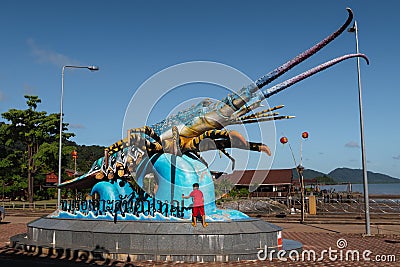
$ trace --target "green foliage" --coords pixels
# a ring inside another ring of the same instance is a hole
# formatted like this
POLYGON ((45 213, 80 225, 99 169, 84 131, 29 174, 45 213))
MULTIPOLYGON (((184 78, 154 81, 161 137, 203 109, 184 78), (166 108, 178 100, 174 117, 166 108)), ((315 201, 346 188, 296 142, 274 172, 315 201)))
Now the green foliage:
POLYGON ((44 173, 48 173, 57 169, 58 163, 58 151, 59 147, 58 143, 54 142, 52 143, 44 143, 40 145, 38 151, 34 156, 35 163, 37 164, 38 168, 38 172, 44 173))
MULTIPOLYGON (((6 184, 14 183, 6 187, 10 194, 19 195, 28 188, 28 197, 30 202, 33 202, 34 187, 35 189, 34 176, 37 174, 54 170, 58 163, 58 144, 59 134, 60 114, 48 114, 44 111, 37 111, 38 104, 42 102, 38 96, 33 96, 25 95, 26 101, 28 108, 24 110, 11 109, 1 115, 8 123, 0 122, 0 149, 4 152, 0 154, 0 179, 6 184)), ((68 124, 63 123, 63 141, 75 134, 66 132, 68 124)))
POLYGON ((248 197, 249 195, 249 189, 247 188, 243 188, 237 189, 239 188, 233 188, 233 189, 229 191, 228 196, 232 198, 248 197))
MULTIPOLYGON (((329 173, 328 175, 338 182, 342 182, 346 183, 349 182, 355 184, 362 184, 363 182, 363 171, 360 169, 341 168, 337 168, 329 173)), ((372 171, 368 171, 367 174, 368 179, 368 183, 373 184, 396 183, 400 183, 400 179, 388 176, 383 174, 371 172, 372 171)))
MULTIPOLYGON (((354 184, 358 184, 363 183, 363 171, 360 169, 340 168, 336 168, 336 169, 326 174, 324 173, 309 169, 304 169, 303 175, 305 179, 312 179, 316 178, 318 182, 323 183, 330 184, 345 183, 349 182, 354 184)), ((396 183, 400 183, 400 179, 379 173, 376 173, 369 171, 367 173, 368 178, 368 182, 371 184, 396 183)), ((296 180, 298 179, 298 175, 296 169, 293 169, 293 179, 296 180)))
POLYGON ((229 191, 228 196, 232 198, 236 198, 239 197, 239 193, 238 189, 234 188, 233 189, 229 191))
MULTIPOLYGON (((0 178, 0 182, 1 190, 3 190, 3 184, 4 182, 4 193, 5 195, 14 199, 18 196, 24 196, 26 193, 27 185, 27 181, 25 177, 19 175, 13 174, 15 175, 4 176, 0 178)), ((1 196, 3 192, 3 191, 1 191, 1 196)))
POLYGON ((315 177, 315 178, 319 184, 336 184, 335 180, 333 178, 326 176, 328 175, 324 175, 321 177, 315 177))
MULTIPOLYGON (((56 197, 56 188, 44 188, 46 174, 51 172, 58 173, 59 134, 60 114, 48 114, 44 111, 37 111, 38 105, 42 101, 36 96, 25 96, 26 99, 27 109, 23 110, 11 109, 1 115, 7 122, 0 122, 0 166, 0 186, 2 196, 3 183, 5 195, 14 199, 27 199, 29 183, 31 183, 31 192, 29 200, 51 199, 56 197)), ((91 167, 94 161, 103 156, 104 152, 104 147, 98 146, 81 146, 67 139, 75 135, 68 132, 68 124, 63 122, 62 172, 64 174, 64 168, 70 169, 74 169, 74 163, 70 153, 74 150, 78 151, 77 167, 77 171, 84 172, 88 171, 91 167)), ((64 175, 64 179, 68 178, 64 175)))
POLYGON ((74 142, 70 141, 66 141, 63 147, 63 152, 66 162, 64 166, 68 166, 68 168, 73 169, 74 167, 74 162, 71 156, 71 152, 75 149, 78 153, 77 164, 77 172, 84 172, 88 171, 91 167, 94 161, 105 155, 104 154, 104 147, 96 145, 87 146, 85 145, 78 145, 74 142), (64 150, 65 145, 65 152, 64 150))
POLYGON ((247 188, 241 188, 239 191, 239 197, 248 197, 250 192, 249 193, 249 189, 247 188))
POLYGON ((53 199, 57 198, 57 189, 55 188, 47 188, 46 190, 47 192, 48 197, 49 195, 49 199, 53 199))
POLYGON ((221 197, 223 195, 230 192, 230 191, 234 186, 232 182, 227 179, 221 178, 219 179, 217 179, 214 184, 215 190, 215 198, 217 199, 221 197))

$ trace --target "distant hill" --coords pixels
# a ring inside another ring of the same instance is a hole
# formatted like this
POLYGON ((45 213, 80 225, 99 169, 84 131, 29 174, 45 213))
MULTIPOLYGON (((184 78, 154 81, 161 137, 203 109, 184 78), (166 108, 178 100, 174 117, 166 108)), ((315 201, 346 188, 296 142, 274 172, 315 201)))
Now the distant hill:
MULTIPOLYGON (((337 168, 329 173, 328 176, 332 178, 337 182, 363 183, 363 173, 361 169, 339 168, 337 168)), ((368 171, 367 173, 368 183, 374 184, 389 183, 400 183, 400 179, 394 178, 390 176, 384 174, 371 172, 372 171, 368 171)))
MULTIPOLYGON (((307 180, 312 180, 316 179, 317 183, 324 184, 336 184, 337 182, 335 181, 330 177, 324 173, 317 171, 309 169, 304 169, 303 174, 304 179, 307 180)), ((294 180, 297 180, 298 178, 298 174, 296 169, 294 168, 292 169, 293 173, 294 180)))
MULTIPOLYGON (((321 172, 310 169, 304 169, 303 174, 304 179, 313 179, 317 177, 320 177, 327 176, 326 174, 321 172)), ((294 168, 292 169, 293 173, 293 177, 296 179, 298 179, 298 174, 296 169, 294 168)))
MULTIPOLYGON (((329 180, 335 183, 339 183, 348 182, 355 184, 363 184, 363 174, 361 169, 337 168, 327 174, 317 171, 310 169, 305 169, 303 173, 304 179, 312 179, 319 178, 318 181, 324 181, 328 182, 329 180)), ((375 184, 396 183, 400 183, 400 179, 395 178, 384 174, 368 171, 367 173, 368 183, 375 184)), ((296 169, 293 169, 293 177, 298 180, 298 175, 296 169)))

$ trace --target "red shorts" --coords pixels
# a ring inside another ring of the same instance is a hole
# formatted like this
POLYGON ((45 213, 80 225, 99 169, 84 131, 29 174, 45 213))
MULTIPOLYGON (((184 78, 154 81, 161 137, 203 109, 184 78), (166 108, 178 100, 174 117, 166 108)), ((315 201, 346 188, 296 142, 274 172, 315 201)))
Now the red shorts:
POLYGON ((204 206, 196 206, 192 208, 194 209, 193 210, 192 215, 195 217, 197 217, 200 212, 201 217, 202 216, 206 215, 205 214, 204 210, 204 206))

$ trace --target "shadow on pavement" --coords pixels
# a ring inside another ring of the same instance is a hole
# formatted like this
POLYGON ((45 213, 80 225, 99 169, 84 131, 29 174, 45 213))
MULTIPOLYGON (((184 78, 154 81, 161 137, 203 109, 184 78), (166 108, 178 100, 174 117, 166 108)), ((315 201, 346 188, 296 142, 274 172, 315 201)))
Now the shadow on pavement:
POLYGON ((342 233, 339 231, 337 231, 326 228, 321 227, 305 223, 304 224, 304 225, 308 225, 307 226, 315 228, 320 229, 331 232, 336 233, 342 233))
POLYGON ((34 246, 18 247, 14 248, 6 246, 7 247, 0 247, 0 266, 27 266, 31 267, 48 266, 55 266, 59 267, 70 266, 109 266, 132 267, 137 267, 140 265, 135 265, 130 262, 125 262, 114 260, 106 259, 102 256, 102 252, 100 248, 96 251, 96 249, 90 252, 76 251, 64 251, 64 253, 59 253, 56 249, 51 250, 38 246, 34 246))

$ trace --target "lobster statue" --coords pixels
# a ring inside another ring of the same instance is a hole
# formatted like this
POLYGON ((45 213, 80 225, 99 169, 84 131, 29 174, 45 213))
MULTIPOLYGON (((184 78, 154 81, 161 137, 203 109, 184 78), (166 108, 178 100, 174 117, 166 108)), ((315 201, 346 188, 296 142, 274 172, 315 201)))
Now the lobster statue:
POLYGON ((134 172, 136 182, 139 186, 143 186, 144 175, 152 172, 157 182, 154 192, 149 193, 149 197, 153 197, 159 200, 173 202, 176 196, 189 193, 192 183, 197 182, 204 193, 207 213, 225 215, 216 209, 214 202, 215 198, 213 181, 206 162, 200 155, 200 151, 219 150, 231 160, 234 169, 234 160, 225 149, 230 148, 244 149, 261 152, 271 155, 270 148, 266 144, 247 141, 238 131, 229 131, 224 128, 229 125, 255 123, 267 121, 292 118, 292 116, 279 116, 274 111, 284 106, 279 106, 257 112, 253 111, 261 105, 261 101, 287 88, 300 81, 332 66, 344 60, 355 57, 363 57, 368 64, 368 58, 363 54, 348 54, 326 62, 272 87, 265 87, 286 72, 315 54, 341 34, 349 25, 354 17, 351 9, 347 8, 348 14, 347 20, 340 28, 312 47, 245 87, 217 102, 206 99, 195 106, 172 115, 153 125, 140 128, 130 129, 126 138, 115 143, 105 149, 104 157, 96 161, 89 172, 82 176, 62 183, 60 187, 75 187, 93 186, 92 194, 96 193, 103 197, 114 199, 131 194, 133 189, 132 184, 128 182, 134 172), (201 142, 210 138, 213 142, 201 142))

